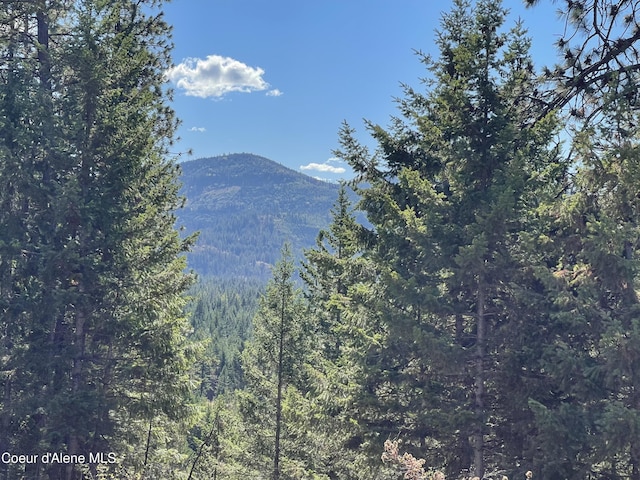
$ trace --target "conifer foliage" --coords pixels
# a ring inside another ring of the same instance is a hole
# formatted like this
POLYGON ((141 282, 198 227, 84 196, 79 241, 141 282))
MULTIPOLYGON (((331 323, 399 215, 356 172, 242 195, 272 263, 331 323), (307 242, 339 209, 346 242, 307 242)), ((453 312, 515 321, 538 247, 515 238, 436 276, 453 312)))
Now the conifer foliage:
POLYGON ((407 86, 389 127, 366 124, 378 147, 370 153, 345 123, 336 154, 354 167, 359 204, 369 223, 360 226, 343 184, 327 226, 304 256, 298 279, 293 251, 286 245, 266 287, 247 281, 204 282, 190 292, 197 298, 189 309, 185 294, 191 283, 183 255, 194 241, 177 233, 173 212, 182 205, 177 182, 179 170, 167 153, 176 125, 162 78, 169 65, 170 31, 159 12, 162 0, 0 0, 0 452, 41 456, 51 452, 79 456, 115 453, 115 463, 82 465, 66 462, 0 463, 0 480, 106 478, 184 479, 209 478, 333 479, 448 478, 640 479, 640 298, 638 294, 640 231, 640 144, 637 132, 637 4, 630 2, 568 0, 564 6, 568 30, 586 34, 583 41, 570 33, 557 44, 567 62, 537 76, 523 24, 505 28, 506 10, 493 0, 455 0, 436 35, 437 58, 419 54, 428 71, 421 90, 407 86), (566 148, 558 141, 560 127, 572 126, 566 148))
POLYGON ((515 350, 507 331, 515 329, 526 310, 518 305, 530 282, 523 274, 530 260, 519 244, 532 212, 544 198, 539 189, 544 181, 547 189, 560 179, 554 177, 554 119, 550 117, 536 123, 531 121, 536 106, 529 103, 535 84, 527 37, 519 24, 506 33, 503 29, 506 12, 496 2, 480 1, 474 5, 462 0, 443 19, 437 40, 441 56, 434 60, 422 57, 431 75, 426 81, 426 94, 407 87, 406 96, 399 102, 402 119, 395 119, 389 131, 370 123, 369 128, 380 147, 371 157, 356 142, 349 127, 343 127, 341 158, 348 160, 368 187, 361 189, 363 207, 374 227, 375 239, 369 252, 379 269, 384 301, 377 306, 387 330, 377 352, 378 367, 368 380, 379 405, 376 427, 383 439, 399 429, 418 448, 428 450, 427 461, 434 466, 444 465, 454 474, 469 468, 480 478, 493 466, 486 461, 503 455, 517 439, 496 437, 496 432, 515 417, 526 417, 527 404, 507 406, 503 388, 508 384, 502 354, 515 350))
MULTIPOLYGON (((161 1, 2 1, 0 36, 0 184, 0 265, 1 381, 0 450, 36 454, 55 451, 88 456, 90 452, 118 452, 118 461, 144 471, 149 452, 127 459, 125 446, 155 416, 181 416, 190 353, 185 340, 184 293, 190 282, 181 255, 192 241, 181 239, 175 228, 173 210, 179 207, 177 168, 166 156, 176 123, 163 88, 163 73, 169 65, 169 28, 155 9, 161 1)), ((0 478, 79 478, 72 464, 3 466, 0 478)))
MULTIPOLYGON (((638 22, 639 6, 635 1, 599 0, 565 0, 559 4, 558 14, 564 22, 564 30, 555 43, 560 61, 556 65, 544 67, 544 80, 551 82, 552 87, 539 90, 540 98, 544 103, 546 111, 563 110, 579 123, 598 123, 607 109, 607 99, 616 96, 637 104, 637 76, 640 69, 640 54, 637 44, 640 39, 640 30, 638 22)), ((538 4, 541 0, 523 0, 528 7, 538 4)))
POLYGON ((309 335, 301 291, 295 284, 294 267, 290 246, 285 243, 281 258, 274 267, 273 276, 267 286, 254 321, 253 338, 244 353, 243 364, 247 385, 243 408, 255 449, 257 465, 264 472, 270 471, 269 479, 299 478, 295 473, 296 468, 291 459, 291 417, 296 414, 292 402, 296 401, 297 391, 305 382, 305 367, 308 354, 309 335))
MULTIPOLYGON (((587 35, 577 52, 568 44, 580 41, 577 34, 558 45, 567 63, 537 75, 523 24, 505 28, 506 11, 496 2, 456 0, 436 36, 439 57, 419 56, 427 68, 424 91, 408 87, 389 128, 366 124, 378 147, 372 153, 357 141, 353 128, 344 124, 338 156, 349 162, 357 174, 355 184, 370 226, 357 225, 343 188, 332 211, 333 223, 319 233, 316 246, 306 251, 301 273, 305 288, 304 304, 294 310, 309 316, 287 324, 309 343, 286 342, 294 370, 278 369, 276 318, 293 320, 293 315, 277 317, 278 301, 265 302, 255 321, 255 337, 244 355, 247 386, 228 407, 244 409, 244 427, 228 426, 230 437, 241 431, 252 440, 254 476, 328 479, 449 478, 640 479, 639 395, 640 329, 638 322, 639 177, 635 3, 600 1, 570 1, 562 8, 569 27, 587 35), (561 115, 583 105, 585 114, 561 115), (558 134, 567 125, 572 137, 558 134), (280 397, 279 379, 287 383, 280 397)), ((293 266, 275 268, 268 298, 289 298, 291 306, 302 299, 290 294, 293 266)), ((234 460, 248 469, 247 459, 228 448, 217 457, 228 469, 234 460)))

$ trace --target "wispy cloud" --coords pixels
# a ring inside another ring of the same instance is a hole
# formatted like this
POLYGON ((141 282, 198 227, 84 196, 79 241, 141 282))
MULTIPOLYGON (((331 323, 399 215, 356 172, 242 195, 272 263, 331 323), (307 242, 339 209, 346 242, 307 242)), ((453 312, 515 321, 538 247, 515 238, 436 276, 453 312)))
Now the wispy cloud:
POLYGON ((188 58, 166 72, 167 78, 188 95, 203 98, 213 97, 218 98, 232 92, 249 92, 270 90, 266 94, 275 97, 283 94, 279 89, 268 90, 270 86, 263 78, 265 71, 259 67, 252 67, 232 58, 215 55, 209 55, 205 59, 195 58, 188 58))
POLYGON ((330 165, 330 163, 335 163, 335 159, 330 159, 323 163, 308 163, 310 164, 300 166, 300 169, 305 171, 308 170, 322 172, 326 173, 341 174, 346 172, 345 168, 338 166, 330 165))
POLYGON ((206 128, 202 127, 191 127, 188 131, 195 132, 201 133, 206 132, 206 128))

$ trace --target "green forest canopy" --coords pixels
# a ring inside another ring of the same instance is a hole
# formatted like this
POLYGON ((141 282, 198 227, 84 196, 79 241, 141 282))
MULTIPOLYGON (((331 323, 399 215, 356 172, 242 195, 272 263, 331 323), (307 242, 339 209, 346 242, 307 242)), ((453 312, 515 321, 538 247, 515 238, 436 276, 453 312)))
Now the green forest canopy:
POLYGON ((0 451, 35 459, 0 462, 1 479, 158 478, 384 479, 453 478, 640 479, 640 330, 638 293, 638 211, 637 56, 635 43, 640 34, 633 2, 571 1, 560 4, 568 34, 557 45, 566 62, 536 73, 524 24, 505 25, 506 10, 494 2, 457 0, 436 34, 438 58, 421 57, 427 72, 422 90, 407 87, 389 127, 366 124, 378 147, 372 153, 361 145, 352 126, 343 125, 336 155, 351 165, 369 227, 360 226, 343 187, 331 212, 332 224, 320 233, 298 270, 286 245, 266 289, 247 282, 202 282, 187 294, 193 278, 185 272, 184 254, 195 240, 178 236, 173 212, 180 207, 176 166, 168 153, 176 124, 162 81, 169 62, 169 27, 162 21, 158 0, 2 1, 0 92, 0 276, 0 451), (42 462, 51 451, 68 454, 78 462, 42 462), (561 128, 571 133, 560 146, 561 128))

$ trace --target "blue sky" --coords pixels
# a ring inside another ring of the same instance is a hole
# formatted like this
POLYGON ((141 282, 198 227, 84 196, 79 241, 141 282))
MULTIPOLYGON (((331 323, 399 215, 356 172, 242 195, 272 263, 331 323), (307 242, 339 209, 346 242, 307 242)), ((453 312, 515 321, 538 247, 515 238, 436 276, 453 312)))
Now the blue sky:
MULTIPOLYGON (((193 151, 192 156, 182 155, 181 161, 224 154, 246 152, 264 156, 309 175, 333 180, 350 177, 349 168, 332 157, 332 150, 338 147, 338 132, 344 120, 356 128, 363 143, 369 144, 363 118, 385 126, 397 111, 393 99, 402 95, 401 82, 418 88, 425 71, 414 50, 438 55, 433 38, 442 13, 450 9, 450 1, 406 0, 174 0, 165 6, 166 18, 174 27, 174 68, 168 75, 175 91, 173 106, 182 123, 178 133, 181 139, 175 148, 180 152, 193 151)), ((553 45, 563 30, 550 0, 544 0, 535 8, 525 9, 522 0, 507 0, 504 5, 510 10, 512 19, 521 18, 533 38, 533 56, 538 64, 552 63, 556 60, 553 45)))

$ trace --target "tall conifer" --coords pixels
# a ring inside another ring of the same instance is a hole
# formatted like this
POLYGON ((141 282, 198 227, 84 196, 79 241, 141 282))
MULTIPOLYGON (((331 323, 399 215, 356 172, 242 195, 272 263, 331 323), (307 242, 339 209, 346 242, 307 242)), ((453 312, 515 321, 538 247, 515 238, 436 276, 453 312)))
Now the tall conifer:
POLYGON ((253 324, 253 338, 243 353, 243 366, 247 385, 243 400, 243 408, 247 424, 247 429, 254 445, 256 457, 256 467, 265 474, 269 471, 269 478, 276 480, 296 477, 292 454, 295 448, 291 440, 291 417, 296 414, 291 408, 291 401, 296 399, 298 389, 305 384, 305 367, 308 355, 308 326, 301 292, 295 283, 293 259, 289 244, 284 245, 281 258, 274 267, 272 279, 268 283, 253 324))
POLYGON ((554 398, 535 404, 535 411, 540 423, 538 444, 542 445, 541 453, 551 459, 541 472, 546 476, 558 472, 562 478, 584 478, 590 474, 612 478, 640 478, 640 445, 635 434, 640 418, 640 395, 637 388, 638 377, 637 366, 640 361, 640 332, 637 318, 640 306, 638 296, 639 205, 637 192, 640 180, 638 138, 635 132, 637 113, 624 96, 611 95, 603 106, 598 126, 589 126, 573 139, 574 166, 569 190, 556 209, 553 244, 556 252, 549 292, 554 301, 550 312, 559 328, 551 338, 543 359, 544 370, 555 380, 554 398), (552 447, 546 439, 555 439, 559 447, 552 447))
MULTIPOLYGON (((0 98, 3 116, 0 173, 3 206, 0 251, 4 277, 1 295, 3 356, 2 440, 3 448, 36 454, 53 451, 87 455, 91 452, 118 452, 120 461, 144 464, 144 459, 124 459, 125 445, 138 420, 147 426, 155 415, 179 416, 186 388, 184 376, 188 362, 182 294, 190 282, 182 255, 192 240, 182 240, 175 228, 173 210, 179 207, 177 168, 167 155, 176 123, 163 86, 164 72, 169 66, 169 28, 154 8, 161 2, 97 1, 3 2, 5 21, 0 38, 2 61, 0 98)), ((24 474, 28 478, 78 478, 71 465, 27 465, 24 474)), ((17 472, 5 472, 6 478, 16 478, 17 472)))
MULTIPOLYGON (((301 275, 306 287, 305 292, 313 325, 314 350, 311 357, 312 377, 306 393, 310 400, 308 414, 302 417, 301 427, 306 431, 306 446, 315 471, 331 478, 370 478, 372 473, 361 448, 367 427, 356 420, 354 399, 361 395, 363 375, 361 360, 372 340, 370 328, 360 315, 373 294, 372 285, 375 280, 375 267, 369 259, 363 256, 364 228, 357 222, 346 185, 342 183, 336 202, 331 210, 332 220, 329 227, 319 232, 315 247, 305 251, 301 275)), ((376 464, 374 470, 382 465, 376 464)))
POLYGON ((502 31, 506 11, 496 2, 480 1, 475 4, 460 0, 444 18, 436 40, 441 53, 437 60, 422 57, 432 76, 426 80, 426 95, 408 87, 404 98, 398 102, 402 118, 395 118, 389 131, 370 123, 369 128, 379 147, 372 157, 354 140, 351 128, 343 128, 341 157, 348 161, 368 186, 362 189, 362 205, 375 229, 374 257, 379 264, 383 299, 378 304, 387 332, 373 357, 378 365, 369 380, 369 389, 375 396, 381 411, 374 426, 382 438, 401 434, 433 466, 444 465, 453 476, 467 469, 480 478, 506 455, 511 463, 521 452, 507 454, 510 438, 499 437, 501 426, 516 414, 528 415, 526 401, 506 416, 502 352, 513 350, 502 333, 526 309, 516 307, 529 284, 522 276, 530 261, 518 242, 539 203, 540 185, 557 183, 561 169, 553 169, 554 150, 552 144, 555 125, 552 117, 536 123, 536 104, 529 101, 536 86, 526 33, 519 24, 507 33, 502 31))

